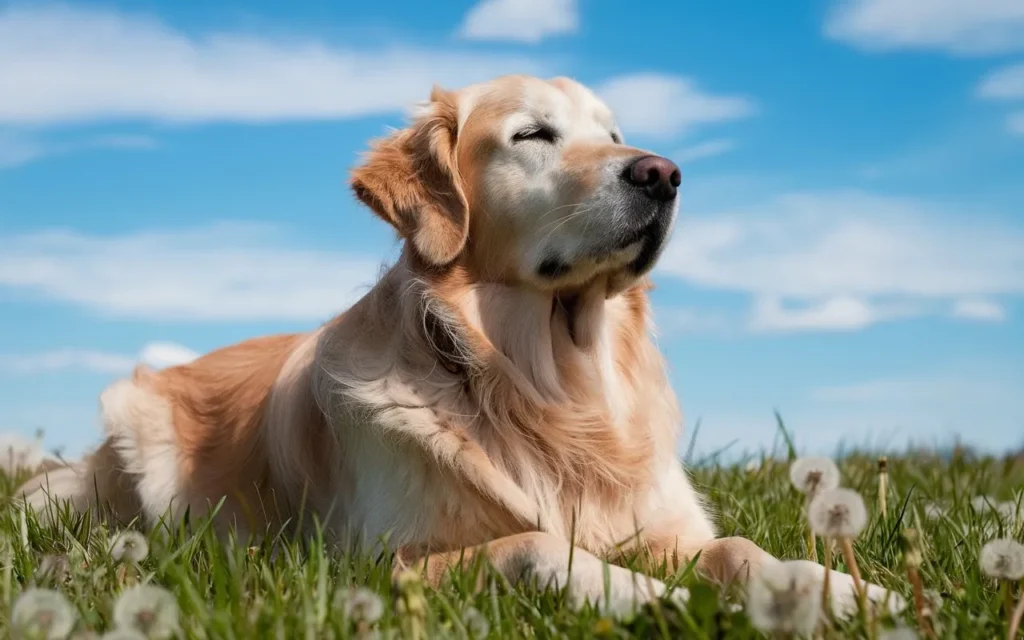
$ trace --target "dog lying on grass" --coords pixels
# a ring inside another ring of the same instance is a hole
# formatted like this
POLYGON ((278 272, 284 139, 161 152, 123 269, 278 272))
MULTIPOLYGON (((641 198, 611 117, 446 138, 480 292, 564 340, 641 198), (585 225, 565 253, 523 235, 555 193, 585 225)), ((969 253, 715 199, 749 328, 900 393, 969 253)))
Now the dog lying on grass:
MULTIPOLYGON (((610 109, 574 80, 508 76, 453 92, 436 88, 408 127, 376 142, 350 178, 354 195, 405 239, 400 259, 357 304, 310 333, 256 338, 208 354, 189 364, 157 371, 141 368, 104 391, 100 402, 105 438, 97 450, 76 464, 48 469, 21 488, 28 504, 40 509, 52 498, 68 500, 79 510, 102 503, 120 518, 149 521, 202 513, 225 497, 216 526, 257 533, 312 511, 339 545, 373 551, 384 537, 405 561, 417 560, 435 584, 451 565, 485 551, 489 564, 513 581, 528 576, 567 588, 573 602, 595 601, 618 611, 660 596, 666 585, 620 566, 606 567, 602 560, 628 554, 675 566, 697 556, 696 571, 718 583, 747 578, 777 560, 746 538, 720 538, 674 453, 680 416, 661 356, 649 336, 648 274, 665 245, 677 213, 680 171, 670 160, 625 144, 610 109)), ((833 571, 829 581, 837 611, 856 608, 851 576, 833 571)), ((868 597, 880 601, 886 590, 870 584, 868 597)))

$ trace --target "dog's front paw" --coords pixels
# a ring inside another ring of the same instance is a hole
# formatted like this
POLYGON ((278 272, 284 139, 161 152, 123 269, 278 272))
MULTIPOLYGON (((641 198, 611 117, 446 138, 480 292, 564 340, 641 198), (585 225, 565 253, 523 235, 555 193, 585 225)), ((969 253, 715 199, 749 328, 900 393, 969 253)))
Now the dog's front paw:
POLYGON ((634 614, 645 605, 662 597, 666 592, 666 585, 660 580, 613 565, 604 565, 599 568, 600 574, 592 570, 581 575, 573 576, 569 582, 568 596, 572 605, 577 608, 590 604, 613 616, 626 617, 634 614))
MULTIPOLYGON (((829 594, 833 613, 836 617, 847 618, 857 615, 859 610, 858 598, 854 581, 851 575, 833 570, 830 575, 829 594)), ((866 590, 866 597, 867 605, 880 612, 886 612, 895 617, 904 610, 907 604, 905 599, 901 595, 876 584, 862 581, 862 585, 866 590)))

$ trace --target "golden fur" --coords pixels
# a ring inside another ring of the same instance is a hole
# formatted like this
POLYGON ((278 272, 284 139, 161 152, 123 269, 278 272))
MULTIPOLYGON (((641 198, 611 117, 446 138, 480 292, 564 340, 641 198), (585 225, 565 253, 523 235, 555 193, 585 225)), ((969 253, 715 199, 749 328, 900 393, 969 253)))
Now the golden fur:
MULTIPOLYGON (((602 203, 618 199, 620 165, 646 154, 618 142, 611 112, 574 81, 507 77, 456 92, 435 89, 426 108, 410 126, 376 142, 350 181, 355 195, 407 241, 400 259, 357 304, 311 333, 257 338, 214 351, 187 365, 156 371, 141 368, 103 393, 101 406, 106 439, 96 452, 66 469, 48 470, 23 487, 29 504, 40 507, 49 493, 85 508, 98 499, 124 520, 140 515, 149 523, 207 510, 225 498, 216 523, 258 534, 274 523, 309 521, 304 511, 315 513, 338 544, 363 549, 377 548, 385 537, 407 563, 435 552, 442 567, 458 556, 486 548, 493 564, 512 578, 529 572, 567 586, 582 599, 604 592, 599 560, 632 550, 679 560, 703 550, 700 569, 724 581, 775 560, 745 539, 716 540, 711 521, 674 455, 680 416, 661 356, 651 338, 647 277, 625 267, 643 250, 635 243, 578 258, 564 278, 549 285, 523 265, 540 240, 554 252, 589 239, 595 225, 573 228, 575 215, 621 215, 602 203), (562 150, 508 144, 508 126, 533 105, 560 125, 562 150), (529 171, 547 190, 527 192, 523 173, 529 171), (577 549, 575 575, 567 573, 571 533, 577 549)), ((664 586, 613 566, 612 605, 657 596, 664 586)), ((616 218, 594 223, 612 229, 616 218)))

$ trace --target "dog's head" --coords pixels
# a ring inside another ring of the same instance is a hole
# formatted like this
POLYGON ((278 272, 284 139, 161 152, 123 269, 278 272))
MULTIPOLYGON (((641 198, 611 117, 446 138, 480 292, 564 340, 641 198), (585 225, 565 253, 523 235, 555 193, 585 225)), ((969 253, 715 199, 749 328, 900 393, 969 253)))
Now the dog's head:
POLYGON ((563 77, 548 81, 526 76, 508 76, 452 92, 437 88, 409 126, 375 143, 364 163, 353 171, 352 187, 359 198, 400 232, 419 261, 433 268, 460 263, 475 279, 504 282, 546 291, 577 291, 596 281, 605 282, 608 296, 629 286, 650 270, 665 244, 677 210, 680 171, 671 161, 625 144, 610 109, 584 86, 563 77))

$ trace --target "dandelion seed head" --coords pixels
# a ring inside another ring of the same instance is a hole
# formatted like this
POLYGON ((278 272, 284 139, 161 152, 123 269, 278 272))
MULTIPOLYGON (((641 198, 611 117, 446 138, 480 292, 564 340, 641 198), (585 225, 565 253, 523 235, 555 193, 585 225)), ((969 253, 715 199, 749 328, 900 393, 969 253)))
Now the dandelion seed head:
POLYGON ((812 565, 796 562, 777 562, 765 566, 759 575, 749 581, 747 593, 747 612, 754 626, 764 632, 776 632, 808 634, 815 628, 820 614, 822 589, 818 573, 812 565))
POLYGON ((1007 523, 1015 523, 1020 517, 1021 513, 1020 509, 1015 501, 1005 501, 997 504, 995 509, 1001 519, 1007 523))
POLYGON ((118 533, 113 536, 110 541, 110 554, 113 559, 118 562, 126 562, 137 563, 141 562, 147 558, 149 553, 149 546, 146 537, 140 533, 135 531, 127 530, 118 533))
POLYGON ((1015 581, 1024 578, 1024 545, 1008 538, 991 540, 982 547, 979 559, 982 570, 988 576, 999 579, 1015 581))
POLYGON ((37 570, 37 580, 51 580, 55 582, 65 582, 71 578, 71 565, 68 556, 64 555, 46 555, 42 559, 37 570))
POLYGON ((149 638, 169 638, 178 632, 180 626, 178 605, 173 595, 165 589, 152 585, 143 584, 132 587, 122 592, 114 606, 113 617, 118 627, 140 631, 149 638))
POLYGON ((971 501, 972 509, 977 513, 982 514, 987 513, 993 510, 993 505, 997 504, 997 501, 988 496, 980 495, 982 496, 975 496, 971 501))
POLYGON ((867 522, 867 511, 862 497, 855 491, 844 488, 834 488, 821 493, 812 500, 808 510, 808 518, 814 534, 832 538, 855 538, 863 529, 867 522))
POLYGON ((840 480, 840 475, 837 465, 828 457, 805 457, 795 460, 790 467, 790 479, 795 488, 808 495, 814 495, 820 492, 838 487, 840 480))
POLYGON ((925 517, 930 520, 936 520, 940 519, 946 515, 946 511, 944 507, 938 503, 933 502, 925 504, 923 509, 925 517))
POLYGON ((378 594, 367 588, 360 587, 358 588, 350 588, 339 592, 336 604, 342 611, 346 618, 356 623, 363 622, 370 624, 377 622, 384 614, 384 602, 378 594))
POLYGON ((490 623, 480 611, 473 607, 468 607, 463 614, 462 619, 465 627, 470 638, 479 639, 486 638, 490 630, 490 623))
POLYGON ((47 589, 31 588, 22 592, 15 601, 11 613, 10 630, 13 638, 64 639, 72 632, 77 620, 77 611, 62 593, 47 589))

